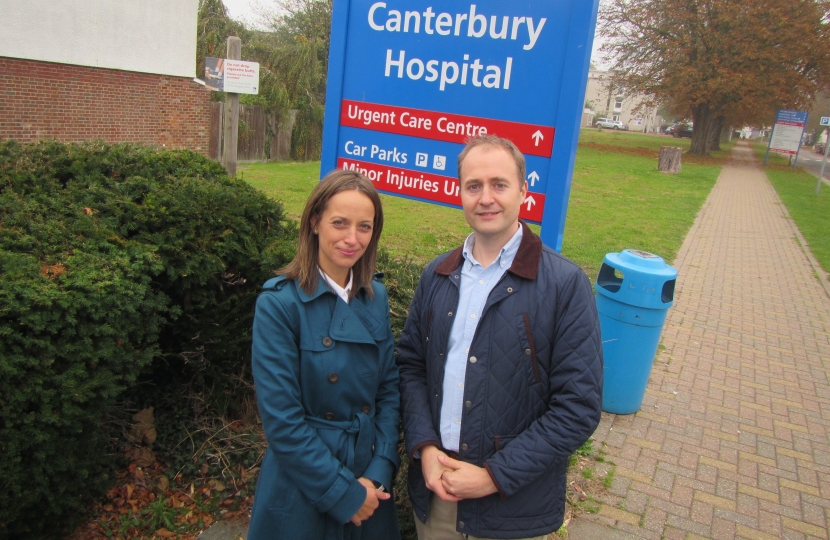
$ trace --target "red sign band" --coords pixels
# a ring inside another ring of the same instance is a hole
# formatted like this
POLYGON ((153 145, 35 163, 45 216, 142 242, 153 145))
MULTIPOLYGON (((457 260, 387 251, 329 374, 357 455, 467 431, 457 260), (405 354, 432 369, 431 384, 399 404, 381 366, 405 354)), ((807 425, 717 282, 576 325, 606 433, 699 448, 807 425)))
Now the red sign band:
MULTIPOLYGON (((378 191, 395 195, 402 195, 455 206, 461 208, 458 180, 456 178, 396 167, 343 158, 339 158, 337 167, 341 169, 358 171, 371 179, 378 191)), ((523 203, 520 212, 520 219, 541 224, 545 200, 545 194, 528 192, 527 197, 523 203)))
POLYGON ((340 125, 370 130, 448 142, 464 144, 472 137, 485 134, 492 134, 509 139, 517 146, 522 153, 549 158, 551 157, 555 132, 553 127, 528 124, 401 107, 348 100, 342 100, 340 125))

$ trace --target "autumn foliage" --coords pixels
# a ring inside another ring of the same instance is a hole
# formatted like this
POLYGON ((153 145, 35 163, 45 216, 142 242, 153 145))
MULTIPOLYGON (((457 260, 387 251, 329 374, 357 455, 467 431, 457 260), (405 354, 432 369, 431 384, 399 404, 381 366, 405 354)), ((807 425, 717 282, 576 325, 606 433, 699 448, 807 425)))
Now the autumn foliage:
POLYGON ((292 233, 280 206, 240 180, 229 179, 219 165, 189 151, 169 151, 126 145, 40 143, 26 147, 10 142, 0 144, 0 479, 0 538, 48 538, 72 526, 93 499, 101 495, 112 482, 112 440, 122 436, 112 405, 141 376, 142 388, 198 388, 204 396, 215 390, 220 409, 233 400, 228 377, 248 364, 253 303, 260 284, 291 256, 292 233))
POLYGON ((647 95, 653 104, 667 104, 675 114, 693 119, 694 129, 690 154, 706 154, 710 141, 717 140, 723 126, 770 123, 779 108, 805 110, 818 91, 830 84, 830 28, 827 22, 830 5, 823 0, 609 0, 600 11, 599 30, 606 39, 603 49, 613 62, 616 85, 624 87, 628 94, 647 95))

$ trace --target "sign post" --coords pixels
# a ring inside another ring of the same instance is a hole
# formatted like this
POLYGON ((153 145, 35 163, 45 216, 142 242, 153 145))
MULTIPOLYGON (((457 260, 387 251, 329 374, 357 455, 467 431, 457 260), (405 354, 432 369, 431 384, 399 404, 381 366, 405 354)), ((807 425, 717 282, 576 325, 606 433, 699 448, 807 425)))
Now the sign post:
MULTIPOLYGON (((239 94, 234 92, 226 92, 225 98, 224 119, 223 148, 223 154, 222 163, 230 177, 235 177, 237 164, 239 104, 239 94)), ((240 60, 241 56, 241 39, 235 36, 227 37, 227 57, 226 62, 230 60, 240 60)))
POLYGON ((240 60, 241 56, 241 39, 231 35, 227 40, 227 58, 219 58, 207 57, 205 61, 205 71, 203 84, 212 90, 225 92, 222 163, 231 177, 235 177, 237 160, 239 106, 239 94, 258 94, 259 78, 259 63, 240 60))
MULTIPOLYGON (((830 136, 828 136, 828 141, 825 143, 822 163, 820 169, 816 190, 816 196, 820 195, 819 194, 821 185, 823 181, 823 176, 828 154, 828 148, 830 148, 830 136)), ((820 122, 820 126, 830 126, 830 117, 821 117, 820 122)))
POLYGON ((331 44, 320 176, 335 168, 358 170, 371 179, 380 192, 460 208, 456 158, 469 138, 490 133, 512 140, 526 156, 529 191, 519 217, 542 226, 542 241, 559 251, 561 246, 599 0, 530 0, 518 3, 488 0, 431 4, 422 0, 345 0, 333 4, 331 44))
POLYGON ((778 110, 775 122, 766 154, 765 153, 764 165, 766 165, 770 151, 795 157, 793 168, 797 167, 797 162, 804 130, 807 120, 808 112, 785 110, 778 110))

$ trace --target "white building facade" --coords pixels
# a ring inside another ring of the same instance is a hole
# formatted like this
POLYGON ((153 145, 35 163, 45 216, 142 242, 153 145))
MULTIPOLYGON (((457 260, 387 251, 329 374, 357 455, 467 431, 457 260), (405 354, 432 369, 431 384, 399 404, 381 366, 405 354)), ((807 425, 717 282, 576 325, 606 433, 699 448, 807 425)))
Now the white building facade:
POLYGON ((659 132, 663 119, 658 113, 658 108, 653 106, 649 107, 642 105, 645 99, 643 96, 632 96, 627 94, 624 88, 616 87, 610 83, 612 72, 591 69, 586 83, 585 106, 583 116, 582 127, 592 127, 597 119, 602 117, 623 122, 629 130, 648 133, 655 133, 659 132))

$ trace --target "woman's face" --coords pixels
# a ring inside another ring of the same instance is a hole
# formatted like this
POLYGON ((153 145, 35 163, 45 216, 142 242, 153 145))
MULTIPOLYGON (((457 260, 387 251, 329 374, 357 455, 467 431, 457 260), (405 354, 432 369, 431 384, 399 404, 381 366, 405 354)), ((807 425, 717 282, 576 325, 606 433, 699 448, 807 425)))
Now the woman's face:
POLYGON ((365 252, 372 238, 375 213, 371 198, 357 190, 346 190, 336 194, 329 199, 327 207, 313 226, 317 233, 319 242, 318 255, 319 265, 324 272, 342 286, 347 285, 349 271, 365 252))

